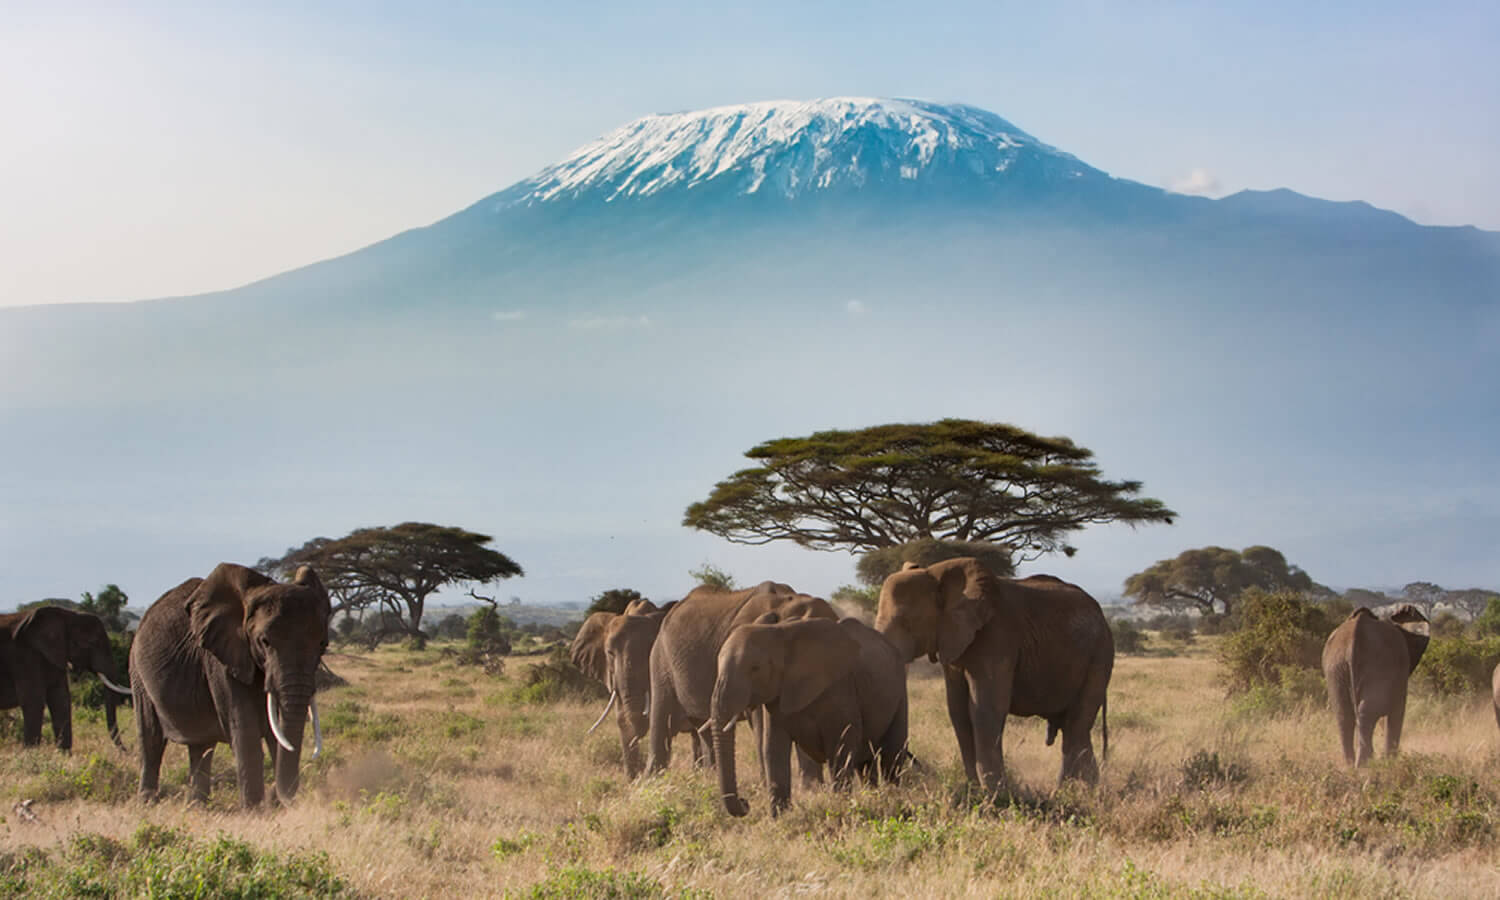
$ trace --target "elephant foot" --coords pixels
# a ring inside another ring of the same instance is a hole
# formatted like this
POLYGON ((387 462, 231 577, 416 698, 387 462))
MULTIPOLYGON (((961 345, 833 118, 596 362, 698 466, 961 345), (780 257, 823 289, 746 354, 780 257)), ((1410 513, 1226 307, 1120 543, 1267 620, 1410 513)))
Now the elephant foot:
POLYGON ((723 802, 726 810, 732 817, 743 817, 748 814, 749 808, 748 803, 738 796, 734 795, 724 795, 723 802))

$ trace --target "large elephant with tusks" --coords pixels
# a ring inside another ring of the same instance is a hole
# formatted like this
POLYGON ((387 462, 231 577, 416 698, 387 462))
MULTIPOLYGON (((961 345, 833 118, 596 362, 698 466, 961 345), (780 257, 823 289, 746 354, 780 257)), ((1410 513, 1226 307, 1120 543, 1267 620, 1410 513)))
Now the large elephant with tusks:
POLYGON ((290 583, 278 583, 245 566, 221 563, 205 578, 192 578, 164 594, 145 612, 131 651, 131 675, 142 756, 140 791, 145 800, 156 797, 163 754, 168 741, 187 745, 193 800, 207 802, 213 747, 222 742, 232 747, 243 806, 256 807, 264 798, 262 741, 273 759, 276 796, 285 805, 297 794, 303 732, 310 716, 313 725, 316 755, 321 744, 314 693, 316 672, 328 643, 329 597, 314 570, 302 566, 290 583))

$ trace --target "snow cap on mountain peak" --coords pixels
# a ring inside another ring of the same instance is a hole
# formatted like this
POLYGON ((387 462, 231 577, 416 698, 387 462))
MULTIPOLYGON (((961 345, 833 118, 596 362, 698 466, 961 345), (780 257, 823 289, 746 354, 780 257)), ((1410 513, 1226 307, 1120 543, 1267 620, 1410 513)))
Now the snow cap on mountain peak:
POLYGON ((1073 157, 1046 145, 991 112, 961 104, 939 104, 920 100, 846 97, 807 101, 769 101, 642 117, 610 132, 507 192, 504 206, 537 204, 589 197, 608 202, 712 185, 739 195, 772 194, 790 198, 813 191, 859 188, 870 184, 958 177, 985 180, 1002 175, 1019 159, 1039 160, 1051 175, 1073 177, 1096 172, 1073 157))

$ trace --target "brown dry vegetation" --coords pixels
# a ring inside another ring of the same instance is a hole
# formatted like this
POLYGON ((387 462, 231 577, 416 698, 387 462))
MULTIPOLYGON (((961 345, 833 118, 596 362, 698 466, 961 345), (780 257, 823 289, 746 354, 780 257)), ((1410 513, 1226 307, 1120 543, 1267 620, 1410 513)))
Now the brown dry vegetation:
POLYGON ((1413 694, 1401 758, 1355 773, 1342 767, 1331 717, 1319 704, 1279 711, 1225 699, 1213 657, 1214 639, 1201 639, 1178 656, 1120 658, 1110 696, 1111 751, 1099 790, 1051 789, 1059 761, 1038 720, 1011 720, 1006 743, 1019 797, 1007 807, 967 799, 938 681, 926 664, 913 665, 911 684, 913 750, 928 767, 897 787, 795 790, 791 812, 771 820, 747 740, 739 743, 750 817, 733 821, 722 812, 711 773, 693 770, 683 739, 668 775, 637 785, 624 784, 617 738, 608 728, 583 736, 599 707, 584 700, 530 705, 515 691, 529 662, 512 659, 502 679, 429 651, 384 648, 371 654, 330 654, 329 664, 350 683, 323 694, 326 754, 308 767, 296 807, 253 815, 238 812, 226 746, 219 749, 211 808, 191 809, 185 803, 185 751, 169 748, 160 803, 147 807, 134 799, 135 762, 110 747, 101 722, 81 720, 73 756, 18 747, 17 725, 0 720, 0 874, 33 860, 28 890, 66 894, 61 880, 82 846, 139 846, 142 822, 210 840, 223 834, 283 858, 297 849, 326 852, 328 869, 355 895, 412 897, 529 896, 946 896, 1234 897, 1289 896, 1440 897, 1500 895, 1500 792, 1494 778, 1497 738, 1493 716, 1481 701, 1457 702, 1413 694), (12 808, 30 798, 36 823, 12 808), (28 847, 43 850, 51 868, 39 866, 28 847))

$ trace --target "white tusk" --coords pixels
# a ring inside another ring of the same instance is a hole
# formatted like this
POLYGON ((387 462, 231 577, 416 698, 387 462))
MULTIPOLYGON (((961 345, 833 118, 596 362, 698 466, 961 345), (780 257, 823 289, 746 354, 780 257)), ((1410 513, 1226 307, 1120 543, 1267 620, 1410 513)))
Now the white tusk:
POLYGON ((266 704, 270 727, 279 745, 289 752, 295 752, 296 750, 285 737, 279 725, 271 693, 267 691, 266 696, 266 704))
POLYGON ((133 693, 130 688, 119 686, 105 676, 100 674, 100 680, 109 688, 121 694, 132 697, 133 693))
POLYGON ((722 728, 722 733, 730 733, 734 727, 737 721, 736 717, 731 717, 722 728))
POLYGON ((696 732, 701 736, 708 737, 714 723, 712 720, 707 720, 696 732))
POLYGON ((613 707, 618 695, 617 691, 611 691, 609 701, 600 716, 585 734, 592 734, 603 721, 613 707))
POLYGON ((311 759, 317 759, 321 752, 322 746, 322 741, 320 723, 315 695, 309 700, 309 709, 312 721, 315 743, 311 759))

